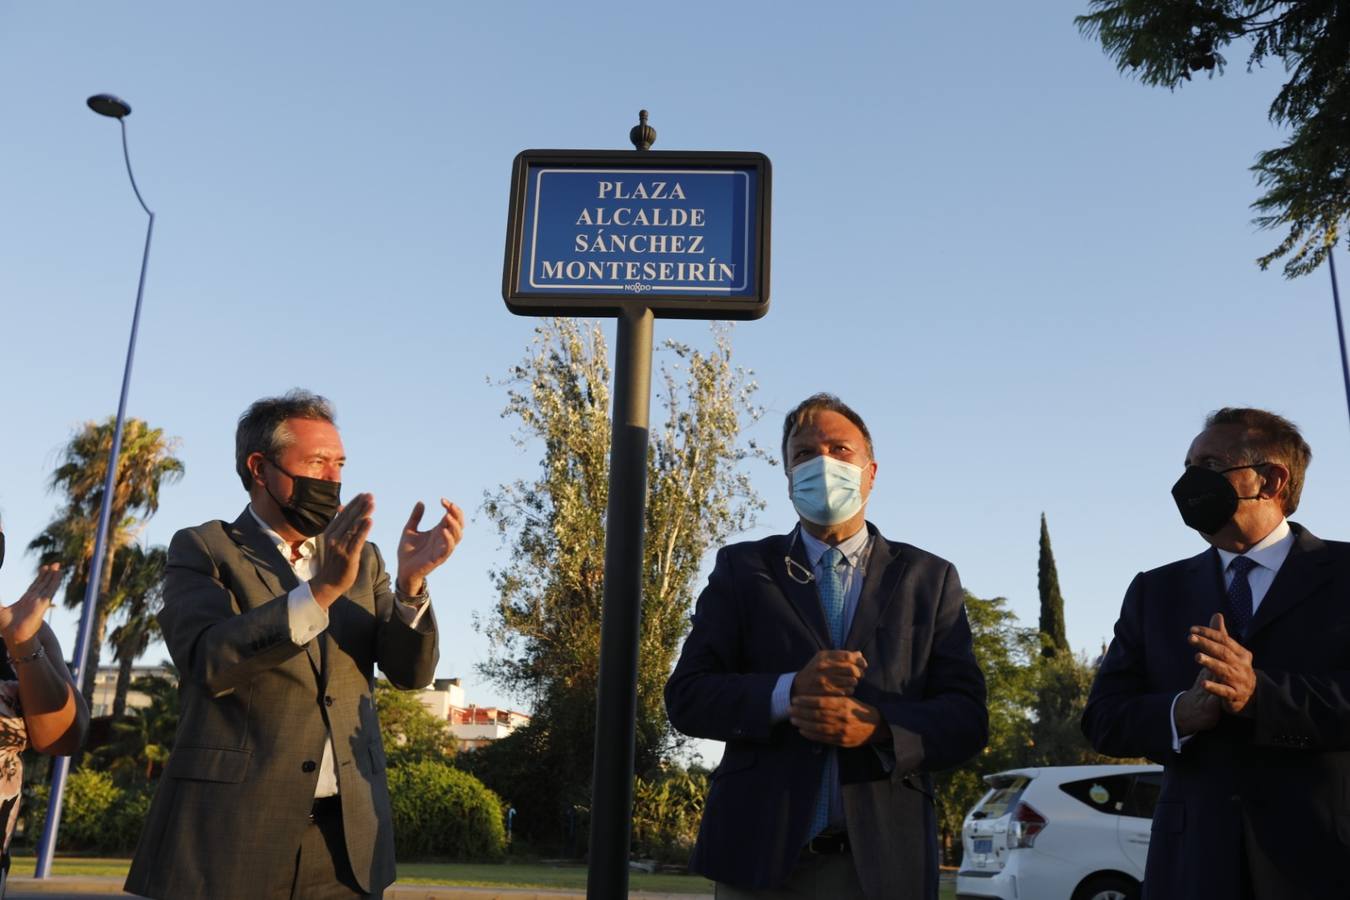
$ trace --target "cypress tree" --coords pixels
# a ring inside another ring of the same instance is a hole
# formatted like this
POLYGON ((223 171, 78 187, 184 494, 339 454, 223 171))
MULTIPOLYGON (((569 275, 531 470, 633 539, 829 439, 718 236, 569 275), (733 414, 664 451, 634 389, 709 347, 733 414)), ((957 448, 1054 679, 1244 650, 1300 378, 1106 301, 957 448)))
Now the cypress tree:
POLYGON ((1042 641, 1042 656, 1053 657, 1062 652, 1068 653, 1070 649, 1067 641, 1063 599, 1060 589, 1045 514, 1041 514, 1038 574, 1038 585, 1040 600, 1039 630, 1042 641))

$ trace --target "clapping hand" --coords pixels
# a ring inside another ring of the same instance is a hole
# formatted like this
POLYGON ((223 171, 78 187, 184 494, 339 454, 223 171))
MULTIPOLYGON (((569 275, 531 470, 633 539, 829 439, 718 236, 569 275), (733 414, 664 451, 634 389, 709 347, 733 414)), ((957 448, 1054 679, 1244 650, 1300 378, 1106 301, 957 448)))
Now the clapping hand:
POLYGON ((1247 706, 1256 690, 1256 679, 1251 652, 1239 643, 1227 632, 1222 615, 1216 613, 1210 627, 1195 626, 1191 630, 1190 643, 1198 649, 1196 660, 1212 674, 1212 678, 1203 682, 1204 689, 1221 701, 1224 709, 1231 714, 1238 714, 1247 706))
POLYGON ((323 532, 323 551, 317 572, 309 583, 316 602, 326 610, 353 585, 359 572, 361 554, 373 523, 374 500, 371 494, 362 492, 341 509, 323 532))
POLYGON ((42 626, 45 613, 51 606, 55 592, 66 574, 57 562, 40 567, 36 577, 30 586, 17 602, 8 606, 0 606, 0 633, 12 656, 25 655, 31 648, 28 643, 36 638, 42 626))
POLYGON ((425 578, 448 559, 462 538, 464 527, 464 514, 456 504, 442 498, 441 504, 446 513, 426 531, 417 530, 426 508, 422 502, 416 503, 400 537, 398 548, 398 568, 397 587, 405 596, 421 595, 425 578))

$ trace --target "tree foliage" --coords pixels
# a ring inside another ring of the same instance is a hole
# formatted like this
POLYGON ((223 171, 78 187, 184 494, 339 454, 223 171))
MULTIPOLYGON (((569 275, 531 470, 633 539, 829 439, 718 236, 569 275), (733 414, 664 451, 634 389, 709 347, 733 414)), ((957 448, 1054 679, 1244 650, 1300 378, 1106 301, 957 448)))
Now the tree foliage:
POLYGON ((500 859, 506 846, 501 800, 473 776, 446 763, 427 759, 393 766, 387 770, 396 851, 399 859, 436 858, 479 861, 500 859))
POLYGON ((986 790, 981 776, 1023 764, 1030 741, 1029 713, 1035 696, 1034 664, 1039 658, 1040 641, 1036 631, 1019 625, 1005 598, 981 599, 967 592, 964 600, 972 632, 974 654, 986 680, 989 717, 989 742, 981 754, 963 766, 937 774, 934 779, 940 843, 949 861, 954 861, 960 842, 961 826, 965 815, 986 790))
MULTIPOLYGON (((80 607, 89 581, 89 577, 116 419, 110 418, 102 423, 88 422, 70 439, 50 480, 51 489, 64 495, 64 508, 28 546, 39 553, 41 563, 59 561, 70 574, 64 597, 66 607, 80 607)), ((158 509, 160 488, 182 477, 184 464, 173 455, 178 443, 138 418, 125 421, 110 512, 106 559, 115 559, 117 552, 132 542, 142 526, 158 509)), ((113 565, 104 564, 82 688, 87 702, 92 700, 92 691, 108 621, 117 599, 112 590, 113 565)))
POLYGON ((1042 645, 1041 654, 1048 657, 1070 652, 1066 631, 1063 596, 1060 590, 1056 566, 1050 542, 1045 514, 1042 512, 1039 549, 1038 572, 1038 590, 1040 601, 1039 629, 1042 645))
MULTIPOLYGON (((511 549, 511 562, 492 574, 499 598, 483 627, 493 644, 494 656, 479 669, 496 684, 533 704, 530 745, 552 777, 549 802, 557 811, 588 803, 594 740, 594 706, 598 675, 609 457, 610 375, 605 342, 598 325, 551 318, 540 325, 525 359, 504 380, 509 398, 503 415, 519 422, 518 444, 542 448, 539 478, 508 483, 485 497, 485 511, 511 549)), ((637 719, 637 771, 646 773, 658 764, 678 742, 664 715, 661 692, 687 625, 696 579, 705 552, 750 525, 760 503, 739 464, 758 450, 740 439, 742 426, 760 415, 750 402, 755 386, 746 372, 732 365, 728 330, 715 328, 713 347, 707 352, 669 341, 663 347, 649 441, 637 719)))
POLYGON ((116 778, 123 785, 149 785, 157 779, 167 761, 172 748, 180 717, 176 669, 166 660, 160 664, 171 673, 168 677, 158 674, 146 675, 132 680, 130 687, 150 698, 147 706, 131 707, 129 714, 112 721, 109 742, 94 749, 90 754, 92 764, 116 778))
POLYGON ((124 714, 134 663, 161 634, 157 617, 163 603, 163 581, 167 564, 167 548, 160 546, 146 548, 133 544, 119 549, 112 562, 110 607, 119 610, 122 620, 109 636, 114 658, 119 664, 112 715, 118 719, 124 714))
POLYGON ((434 715, 418 700, 417 692, 398 690, 381 678, 376 682, 375 702, 380 724, 382 742, 390 766, 423 761, 447 763, 454 758, 457 741, 450 730, 449 722, 434 715))
POLYGON ((1290 76, 1268 108, 1271 122, 1291 130, 1285 145, 1259 153, 1253 170, 1265 193, 1254 202, 1257 225, 1288 229, 1278 247, 1259 259, 1262 269, 1284 256, 1286 277, 1306 274, 1325 260, 1350 216, 1350 9, 1341 0, 1089 0, 1089 14, 1075 18, 1081 32, 1098 40, 1120 69, 1147 84, 1175 89, 1199 71, 1223 73, 1228 61, 1222 50, 1240 42, 1246 49, 1248 70, 1270 59, 1281 64, 1290 76))

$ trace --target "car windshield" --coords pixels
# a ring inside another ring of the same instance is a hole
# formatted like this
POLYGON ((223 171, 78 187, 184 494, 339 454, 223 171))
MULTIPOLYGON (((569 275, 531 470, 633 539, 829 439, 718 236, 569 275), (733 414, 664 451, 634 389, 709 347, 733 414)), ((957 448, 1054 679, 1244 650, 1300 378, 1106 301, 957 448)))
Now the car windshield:
POLYGON ((972 813, 977 818, 997 818, 1006 814, 1016 803, 1031 780, 1025 776, 1008 776, 992 782, 993 788, 972 813))

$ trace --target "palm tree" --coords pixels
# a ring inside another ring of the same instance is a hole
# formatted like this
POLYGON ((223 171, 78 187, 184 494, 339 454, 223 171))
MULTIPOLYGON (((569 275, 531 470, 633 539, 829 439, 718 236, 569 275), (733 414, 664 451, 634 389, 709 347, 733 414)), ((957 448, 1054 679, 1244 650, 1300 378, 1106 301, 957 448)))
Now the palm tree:
POLYGON ((156 616, 162 605, 163 581, 167 560, 167 549, 161 545, 146 549, 134 543, 121 549, 114 558, 112 566, 113 594, 109 605, 122 613, 123 621, 111 633, 109 638, 119 669, 112 712, 114 719, 124 716, 133 663, 160 634, 156 616))
POLYGON ((179 719, 177 671, 167 660, 162 663, 169 675, 152 674, 136 678, 131 686, 149 697, 149 705, 132 708, 131 714, 113 721, 109 742, 92 751, 91 756, 98 767, 110 772, 122 783, 149 783, 162 771, 171 750, 179 719))
MULTIPOLYGON (((82 603, 88 582, 115 421, 112 417, 102 423, 88 422, 71 438, 50 481, 50 489, 64 493, 67 505, 29 545, 29 549, 39 551, 41 563, 60 561, 71 574, 65 593, 65 606, 77 607, 82 603)), ((173 454, 179 443, 134 417, 125 423, 110 512, 107 551, 110 558, 132 541, 143 524, 158 508, 160 486, 180 479, 185 467, 173 454)), ((112 565, 105 565, 101 574, 92 635, 81 688, 91 707, 93 688, 108 619, 113 611, 112 565)))

